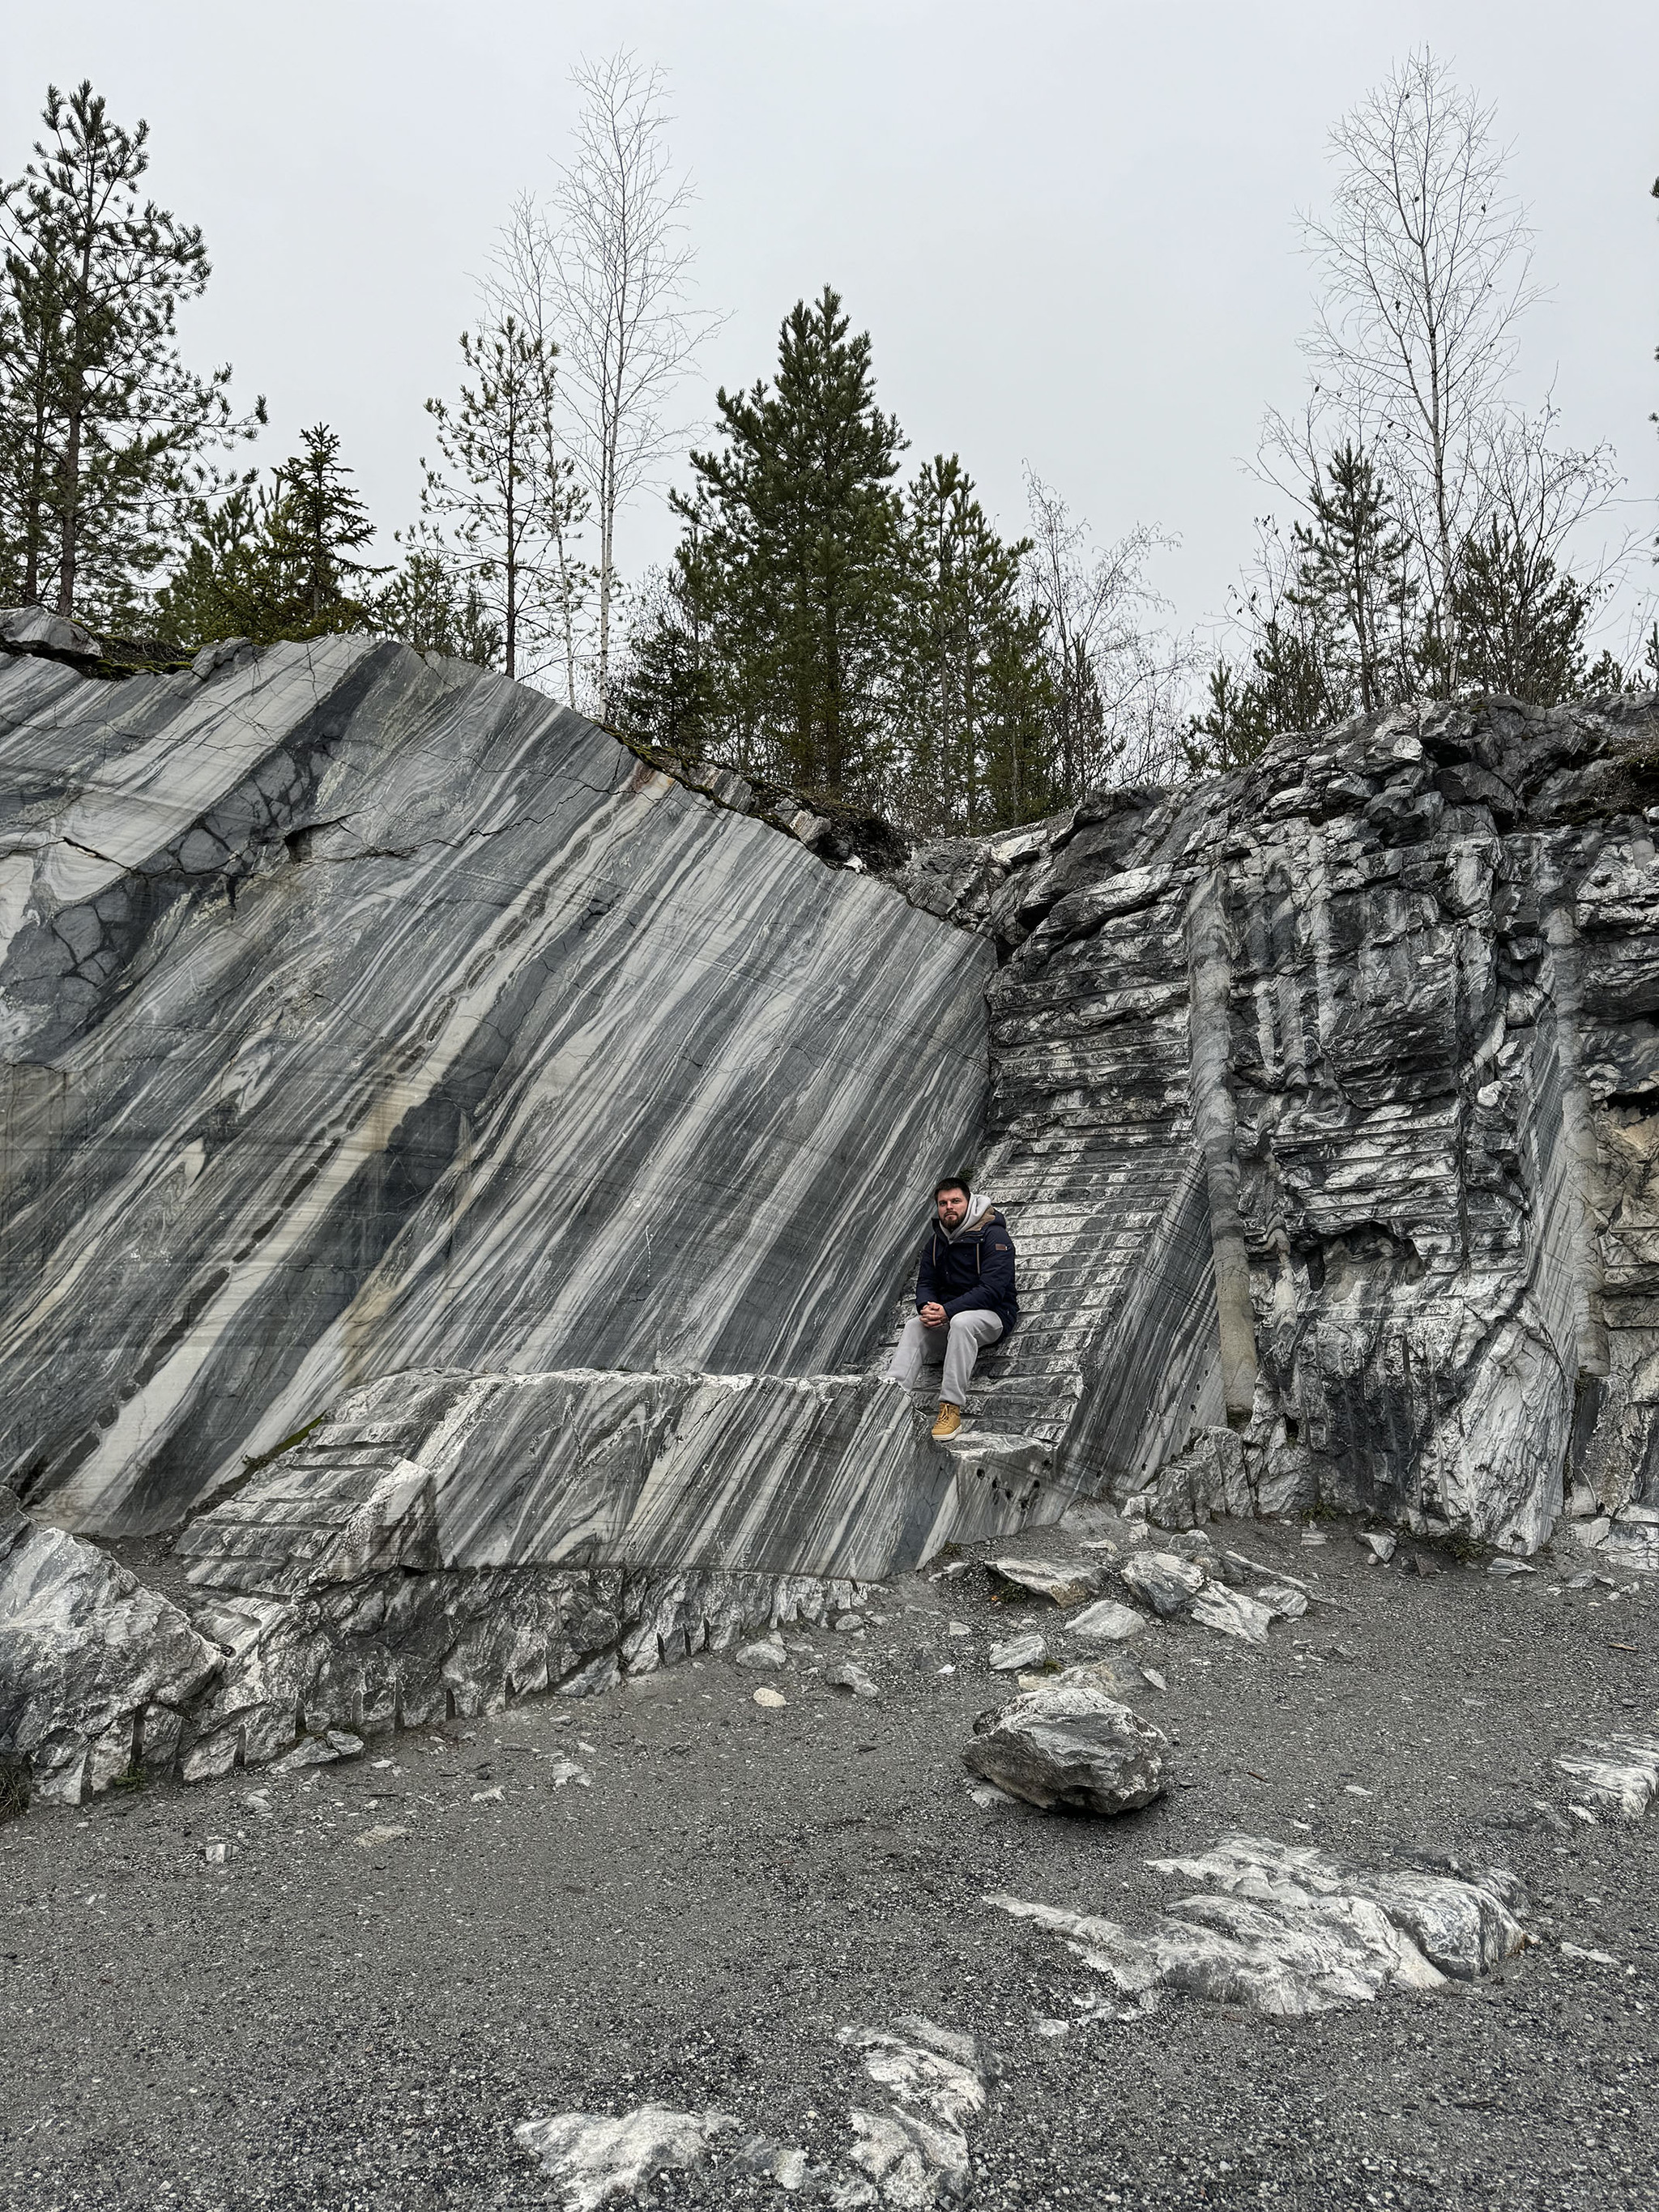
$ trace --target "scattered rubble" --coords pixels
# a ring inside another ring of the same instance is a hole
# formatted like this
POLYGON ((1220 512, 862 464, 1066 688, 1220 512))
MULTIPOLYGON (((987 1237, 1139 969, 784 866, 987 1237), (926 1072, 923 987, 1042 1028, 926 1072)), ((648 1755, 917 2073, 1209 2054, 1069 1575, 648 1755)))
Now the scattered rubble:
POLYGON ((1136 1636, 1147 1626, 1146 1616, 1116 1601, 1104 1598, 1074 1614, 1065 1623, 1068 1632, 1089 1641, 1121 1643, 1136 1636))
POLYGON ((825 1670, 824 1680, 830 1687, 847 1690, 858 1698, 872 1700, 878 1699, 881 1694, 879 1684, 866 1669, 852 1660, 844 1658, 832 1661, 825 1670))
POLYGON ((702 2165, 714 2145, 735 2134, 740 2124, 731 2115, 714 2110, 688 2114, 648 2103, 619 2117, 575 2112, 527 2119, 514 2129, 515 2139, 565 2191, 565 2212, 593 2212, 614 2199, 630 2195, 653 2175, 669 2170, 684 2170, 702 2165))
POLYGON ((906 2212, 967 2199, 972 2179, 968 2131, 987 2107, 988 2069, 972 2039, 915 2014, 899 2018, 893 2029, 844 2026, 836 2039, 860 2052, 867 2077, 891 2100, 880 2111, 851 2108, 848 2166, 811 2166, 805 2148, 744 2130, 735 2115, 714 2108, 690 2113, 648 2102, 617 2117, 577 2111, 526 2119, 514 2129, 515 2140, 562 2190, 564 2212, 599 2212, 605 2204, 635 2195, 658 2174, 713 2166, 720 2180, 746 2177, 775 2182, 787 2193, 843 2212, 879 2205, 906 2212))
POLYGON ((1191 1603, 1191 1618, 1200 1625, 1255 1645, 1265 1645, 1274 1612, 1269 1606, 1224 1585, 1212 1582, 1205 1583, 1191 1603))
MULTIPOLYGON (((1018 1672, 1039 1666, 1048 1655, 1045 1638, 1035 1632, 1027 1632, 991 1645, 988 1664, 992 1672, 1018 1672)), ((1067 1625, 1075 1628, 1074 1621, 1067 1625)))
POLYGON ((1160 1617, 1168 1618, 1186 1609, 1206 1581, 1204 1569, 1170 1552, 1136 1553, 1120 1568, 1120 1577, 1127 1587, 1142 1597, 1160 1617))

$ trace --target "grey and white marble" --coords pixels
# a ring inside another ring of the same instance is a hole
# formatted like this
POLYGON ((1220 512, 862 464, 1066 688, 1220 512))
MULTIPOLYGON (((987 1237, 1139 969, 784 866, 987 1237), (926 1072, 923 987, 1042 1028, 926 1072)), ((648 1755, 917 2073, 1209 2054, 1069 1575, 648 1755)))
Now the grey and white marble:
POLYGON ((1174 1904, 1149 1929, 1138 1932, 1104 1917, 997 1893, 986 1901, 1019 1919, 1048 1929, 1119 1993, 1149 2010, 1167 1993, 1187 1995, 1285 2018, 1305 2017, 1400 1992, 1433 1993, 1452 1980, 1474 1982, 1523 1950, 1531 1939, 1518 1917, 1521 1896, 1513 1877, 1497 1869, 1467 1881, 1417 1869, 1382 1871, 1329 1856, 1311 1846, 1286 1846, 1270 1839, 1235 1833, 1195 1857, 1152 1861, 1157 1870, 1206 1886, 1174 1904))
MULTIPOLYGON (((1659 1558, 1659 711, 1637 700, 1539 714, 1500 702, 1403 712, 1276 748, 1250 772, 1176 791, 1098 793, 1051 823, 896 860, 878 824, 852 866, 837 826, 716 774, 672 775, 542 697, 471 668, 362 638, 207 651, 191 670, 94 681, 80 641, 0 621, 0 1016, 6 1201, 0 1227, 1 1478, 45 1534, 106 1540, 180 1530, 210 1670, 178 1723, 180 1771, 278 1755, 302 1728, 368 1726, 547 1685, 584 1694, 706 1640, 776 1625, 801 1582, 886 1575, 936 1548, 1053 1520, 1079 1492, 1180 1529, 1212 1513, 1343 1508, 1526 1553, 1550 1534, 1565 1466, 1621 1564, 1659 1558), (963 1434, 941 1450, 880 1372, 935 1170, 965 1163, 1007 1212, 1021 1250, 1023 1322, 982 1364, 963 1434)), ((1212 1587, 1213 1626, 1259 1630, 1256 1608, 1212 1587)), ((101 1717, 100 1741, 143 1732, 135 1704, 101 1717)), ((27 1589, 15 1547, 0 1607, 27 1589)))
POLYGON ((1003 1707, 980 1716, 963 1758, 970 1772, 1045 1810, 1059 1806, 1106 1817, 1143 1808, 1164 1792, 1164 1758, 1169 1741, 1159 1729, 1093 1683, 1061 1681, 1028 1691, 1003 1707))
MULTIPOLYGON (((1097 794, 1033 836, 917 854, 905 879, 915 897, 998 940, 985 1184, 994 1183, 1020 1240, 1032 1320, 989 1364, 998 1423, 1051 1436, 1066 1480, 1124 1498, 1140 1492, 1172 1526, 1212 1510, 1288 1512, 1331 1505, 1527 1553, 1551 1533, 1565 1466, 1610 1513, 1659 1501, 1659 704, 1650 696, 1540 711, 1500 700, 1403 710, 1275 745, 1255 768, 1209 784, 1097 794), (1243 1452, 1193 1461, 1188 1438, 1234 1425, 1243 1452)), ((1645 1553, 1640 1524, 1622 1522, 1627 1551, 1645 1553)))
POLYGON ((869 876, 826 867, 797 843, 655 775, 595 726, 503 680, 357 637, 240 655, 207 672, 92 683, 42 659, 0 660, 0 1035, 7 1057, 7 1215, 0 1306, 7 1479, 60 1525, 94 1534, 161 1529, 362 1381, 408 1368, 668 1368, 787 1375, 860 1364, 872 1351, 937 1167, 972 1143, 985 1084, 984 944, 921 915, 869 876))

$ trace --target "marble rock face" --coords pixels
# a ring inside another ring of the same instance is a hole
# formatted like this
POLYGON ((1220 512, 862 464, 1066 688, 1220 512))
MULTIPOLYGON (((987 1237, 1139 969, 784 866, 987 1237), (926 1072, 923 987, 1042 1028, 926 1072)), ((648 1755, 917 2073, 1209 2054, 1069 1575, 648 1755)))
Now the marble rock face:
POLYGON ((1611 1558, 1659 1560, 1659 711, 1639 699, 1540 714, 1500 701, 1402 712, 1276 747, 1250 771, 1177 790, 1097 793, 1048 823, 913 854, 878 823, 836 822, 715 769, 664 768, 521 686, 366 637, 206 650, 190 669, 110 675, 109 654, 34 617, 0 617, 0 1067, 6 1127, 0 1227, 0 1484, 33 1527, 0 1561, 0 1617, 27 1615, 33 1767, 100 1787, 121 1747, 200 1775, 284 1753, 301 1731, 382 1727, 549 1686, 585 1695, 641 1668, 768 1630, 818 1594, 1055 1518, 1076 1494, 1109 1498, 1173 1530, 1225 1513, 1340 1510, 1528 1553, 1550 1534, 1567 1472, 1611 1558), (981 1364, 961 1434, 941 1448, 883 1368, 937 1170, 960 1162, 1009 1217, 1021 1254, 1021 1323, 981 1364), (191 1595, 154 1600, 151 1654, 137 1662, 125 1570, 96 1547, 176 1538, 191 1595), (82 1697, 106 1627, 131 1678, 105 1707, 82 1697))
POLYGON ((1122 1499, 1146 1492, 1153 1517, 1178 1527, 1213 1510, 1293 1513, 1324 1504, 1527 1553, 1544 1540, 1561 1508, 1564 1468, 1615 1516, 1659 1500, 1659 704, 1630 696, 1545 712, 1501 700, 1398 710, 1311 738, 1280 739, 1255 768, 1204 785, 1097 793, 1038 833, 919 852, 904 880, 920 902, 998 939, 987 1141, 975 1179, 1006 1207, 1023 1255, 1022 1328, 991 1357, 987 1395, 999 1425, 1054 1437, 1068 1480, 1122 1499), (1225 1425, 1243 1449, 1206 1445, 1225 1425))
POLYGON ((395 646, 347 636, 200 662, 194 672, 99 684, 39 658, 0 660, 0 1046, 7 1059, 8 1187, 0 1340, 9 1384, 3 1478, 58 1525, 98 1535, 162 1530, 362 1382, 401 1369, 685 1370, 785 1376, 859 1366, 872 1352, 939 1161, 972 1145, 985 1089, 984 943, 917 912, 893 891, 652 772, 606 733, 520 686, 395 646))
POLYGON ((128 1773, 173 1771, 186 1711, 219 1669, 220 1656, 179 1608, 92 1546, 58 1529, 37 1527, 0 1488, 0 1757, 28 1768, 32 1796, 44 1802, 76 1802, 128 1773))

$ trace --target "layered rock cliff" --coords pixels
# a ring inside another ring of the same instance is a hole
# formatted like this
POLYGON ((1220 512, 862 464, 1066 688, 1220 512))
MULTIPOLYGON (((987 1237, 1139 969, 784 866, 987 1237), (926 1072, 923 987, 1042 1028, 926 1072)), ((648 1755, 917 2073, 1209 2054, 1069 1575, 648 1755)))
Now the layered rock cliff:
POLYGON ((1075 1493, 1146 1494, 1155 1516, 1338 1507, 1529 1551, 1574 1499, 1638 1564, 1658 1519, 1659 1249, 1649 1101, 1659 1085, 1659 717, 1650 701, 1540 715, 1500 702, 1400 714, 1281 750, 1249 774, 1176 791, 1103 793, 1046 825, 900 858, 712 773, 671 775, 530 691, 402 647, 345 637, 96 681, 30 641, 0 664, 0 1040, 7 1057, 0 1299, 9 1517, 0 1541, 0 1751, 70 1797, 137 1762, 202 1774, 283 1750, 301 1726, 373 1726, 557 1684, 589 1689, 919 1562, 941 1542, 1054 1517, 1075 1493), (982 1370, 962 1443, 944 1451, 881 1367, 933 1174, 963 1163, 1006 1210, 1021 1250, 1022 1324, 982 1370), (98 1548, 149 1536, 172 1547, 164 1595, 98 1548))
POLYGON ((1054 1368, 1077 1378, 1064 1463, 1070 1480, 1125 1493, 1182 1445, 1182 1423, 1235 1430, 1203 1439, 1210 1492, 1235 1507, 1285 1511, 1328 1504, 1525 1551, 1548 1537, 1568 1487, 1620 1521, 1615 1539, 1638 1557, 1659 1513, 1653 1413, 1659 1401, 1656 1143, 1659 1137, 1659 713, 1650 697, 1542 713, 1501 701, 1401 712, 1278 749, 1250 773, 1175 791, 1103 793, 1038 838, 923 852, 909 871, 913 896, 997 938, 987 1174, 1040 1231, 1039 1330, 1015 1340, 1001 1390, 1060 1410, 1054 1368))

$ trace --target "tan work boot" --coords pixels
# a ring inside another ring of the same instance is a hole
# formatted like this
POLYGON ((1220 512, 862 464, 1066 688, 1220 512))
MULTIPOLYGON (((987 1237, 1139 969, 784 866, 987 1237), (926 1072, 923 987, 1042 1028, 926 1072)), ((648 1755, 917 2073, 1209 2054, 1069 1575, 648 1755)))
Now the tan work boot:
POLYGON ((942 1440, 952 1437, 959 1431, 962 1422, 962 1408, 950 1401, 941 1401, 939 1413, 932 1431, 933 1438, 942 1440))

